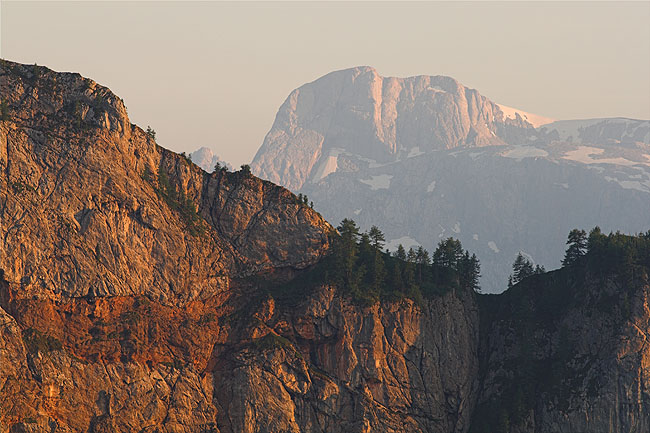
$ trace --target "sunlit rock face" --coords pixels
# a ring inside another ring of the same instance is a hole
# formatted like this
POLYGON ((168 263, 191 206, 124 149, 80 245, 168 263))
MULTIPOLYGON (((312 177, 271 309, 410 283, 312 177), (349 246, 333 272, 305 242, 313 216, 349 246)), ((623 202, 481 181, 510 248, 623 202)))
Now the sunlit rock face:
POLYGON ((399 244, 434 249, 439 240, 451 236, 460 239, 465 247, 477 254, 483 266, 482 288, 490 293, 504 290, 513 260, 519 251, 549 268, 558 267, 570 228, 601 226, 604 230, 647 231, 650 198, 650 121, 617 118, 556 121, 492 102, 448 77, 383 78, 373 68, 363 67, 334 72, 293 91, 278 112, 276 120, 252 163, 254 173, 307 195, 327 219, 335 223, 351 217, 365 230, 376 224, 386 232, 392 250, 399 244))
POLYGON ((1 74, 1 93, 9 108, 9 119, 0 125, 0 161, 3 205, 0 209, 0 267, 8 281, 20 284, 22 297, 32 296, 56 299, 64 297, 145 295, 175 303, 179 296, 188 300, 212 295, 227 287, 227 276, 244 275, 275 266, 304 267, 318 260, 328 249, 328 234, 333 228, 315 212, 297 203, 290 191, 251 176, 223 171, 208 174, 181 156, 158 146, 142 129, 130 123, 123 102, 108 89, 76 74, 61 73, 5 62, 1 74), (164 177, 173 196, 161 193, 164 177))
MULTIPOLYGON (((150 136, 129 121, 122 101, 107 89, 76 74, 61 74, 43 68, 0 62, 0 95, 7 102, 0 125, 0 432, 114 433, 141 432, 218 433, 481 432, 480 415, 501 401, 503 386, 526 386, 517 363, 524 355, 536 365, 569 360, 553 379, 561 387, 529 395, 519 417, 508 419, 513 431, 551 433, 559 431, 648 431, 648 403, 648 285, 642 274, 623 286, 609 276, 582 276, 567 269, 519 285, 505 295, 480 297, 470 290, 443 288, 438 295, 416 301, 405 298, 362 306, 351 301, 344 290, 319 279, 304 278, 331 250, 332 226, 287 190, 242 171, 206 173, 183 157, 157 146, 150 136)), ((576 164, 598 167, 593 158, 619 158, 580 143, 561 155, 576 164)), ((374 192, 388 191, 401 178, 395 173, 372 172, 358 184, 374 192)), ((542 149, 498 146, 504 160, 526 161, 542 149)), ((439 180, 423 185, 429 194, 443 187, 439 180)), ((490 243, 496 254, 503 246, 490 243)))
POLYGON ((298 189, 309 181, 318 181, 328 173, 321 168, 339 149, 382 163, 394 162, 409 154, 468 146, 474 147, 505 144, 504 139, 512 128, 522 135, 533 126, 520 116, 511 113, 509 118, 497 104, 492 103, 473 89, 466 88, 452 78, 443 76, 421 76, 405 78, 382 77, 371 67, 359 67, 351 69, 334 72, 293 91, 281 107, 274 123, 252 163, 253 171, 260 176, 293 189, 298 189))
POLYGON ((112 432, 157 431, 177 432, 350 431, 465 431, 469 425, 478 365, 478 315, 472 293, 451 293, 418 306, 412 301, 362 308, 325 283, 302 288, 294 298, 277 305, 269 292, 317 262, 330 250, 332 226, 287 190, 243 172, 205 172, 183 157, 156 145, 152 137, 129 121, 122 101, 106 88, 76 74, 59 74, 45 68, 3 62, 0 66, 0 90, 8 109, 0 129, 0 431, 112 432), (438 348, 454 346, 460 350, 440 353, 438 348))

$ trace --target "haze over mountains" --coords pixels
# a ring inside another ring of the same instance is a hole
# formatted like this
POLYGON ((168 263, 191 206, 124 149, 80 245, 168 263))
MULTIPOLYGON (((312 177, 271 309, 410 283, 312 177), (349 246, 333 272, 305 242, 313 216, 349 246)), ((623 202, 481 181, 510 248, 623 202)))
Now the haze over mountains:
POLYGON ((255 174, 307 195, 328 220, 336 222, 351 216, 366 230, 374 223, 386 231, 389 247, 422 245, 431 251, 440 239, 450 236, 460 239, 465 247, 477 253, 483 265, 483 288, 491 292, 504 290, 516 254, 521 250, 534 261, 549 268, 557 268, 567 233, 573 227, 601 226, 602 230, 643 231, 650 225, 650 121, 619 118, 556 121, 492 102, 475 90, 466 88, 451 77, 423 76, 404 78, 382 77, 371 67, 359 67, 330 73, 293 91, 280 108, 273 124, 251 165, 255 174))

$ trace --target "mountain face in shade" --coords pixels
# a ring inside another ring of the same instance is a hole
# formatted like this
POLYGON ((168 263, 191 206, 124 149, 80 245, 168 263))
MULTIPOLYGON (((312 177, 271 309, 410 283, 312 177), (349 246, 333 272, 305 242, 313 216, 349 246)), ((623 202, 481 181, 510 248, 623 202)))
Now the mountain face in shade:
POLYGON ((451 236, 460 239, 465 247, 476 252, 483 266, 482 288, 490 293, 503 289, 518 251, 549 268, 558 267, 567 233, 571 228, 600 226, 605 230, 644 231, 650 224, 650 121, 619 118, 556 121, 491 102, 475 90, 467 88, 448 77, 383 78, 373 68, 361 67, 332 73, 293 91, 278 111, 275 122, 251 164, 254 173, 307 195, 330 222, 352 217, 365 231, 375 224, 385 230, 391 249, 421 245, 431 251, 441 239, 451 236))
MULTIPOLYGON (((364 306, 353 302, 344 289, 312 274, 331 253, 338 238, 331 225, 289 191, 243 171, 206 173, 186 158, 158 146, 142 129, 130 123, 122 100, 106 88, 78 75, 4 61, 0 63, 1 118, 0 123, 0 431, 86 433, 115 432, 252 433, 435 432, 456 433, 498 431, 506 420, 512 431, 551 433, 559 431, 647 431, 650 426, 650 354, 645 336, 650 332, 648 253, 639 247, 631 262, 612 261, 609 266, 590 266, 590 260, 524 281, 502 295, 478 295, 470 290, 448 287, 428 298, 388 300, 364 306), (546 366, 562 365, 548 380, 546 366)), ((587 158, 583 149, 574 158, 587 158)))

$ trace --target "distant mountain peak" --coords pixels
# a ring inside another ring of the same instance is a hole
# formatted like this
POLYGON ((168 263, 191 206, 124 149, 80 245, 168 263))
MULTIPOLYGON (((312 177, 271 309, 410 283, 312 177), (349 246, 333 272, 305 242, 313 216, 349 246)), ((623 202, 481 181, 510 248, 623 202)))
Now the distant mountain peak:
MULTIPOLYGON (((452 77, 423 75, 404 78, 380 76, 371 66, 359 66, 332 72, 291 92, 279 110, 274 123, 252 163, 252 168, 255 173, 272 181, 297 190, 306 182, 322 175, 332 153, 338 149, 378 163, 389 163, 416 153, 461 147, 477 147, 507 144, 514 140, 523 139, 532 134, 534 126, 554 120, 493 103, 474 89, 467 88, 452 77)), ((345 163, 337 168, 345 171, 345 163)), ((347 167, 353 169, 354 161, 347 167)))
POLYGON ((209 173, 213 171, 216 164, 218 163, 222 166, 224 166, 230 170, 232 170, 232 166, 227 162, 221 159, 218 155, 214 154, 213 150, 211 148, 203 146, 192 152, 189 155, 193 163, 194 163, 200 167, 205 171, 209 173))

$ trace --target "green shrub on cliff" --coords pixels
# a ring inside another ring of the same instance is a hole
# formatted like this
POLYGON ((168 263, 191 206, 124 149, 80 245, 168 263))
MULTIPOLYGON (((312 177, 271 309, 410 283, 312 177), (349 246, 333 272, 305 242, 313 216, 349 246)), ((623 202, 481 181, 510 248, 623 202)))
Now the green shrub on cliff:
POLYGON ((163 199, 170 209, 178 212, 188 231, 193 236, 201 236, 205 230, 202 219, 198 213, 195 203, 190 197, 186 196, 182 190, 179 191, 175 186, 171 184, 168 175, 161 165, 158 172, 157 182, 148 166, 140 177, 151 184, 158 195, 163 199))

